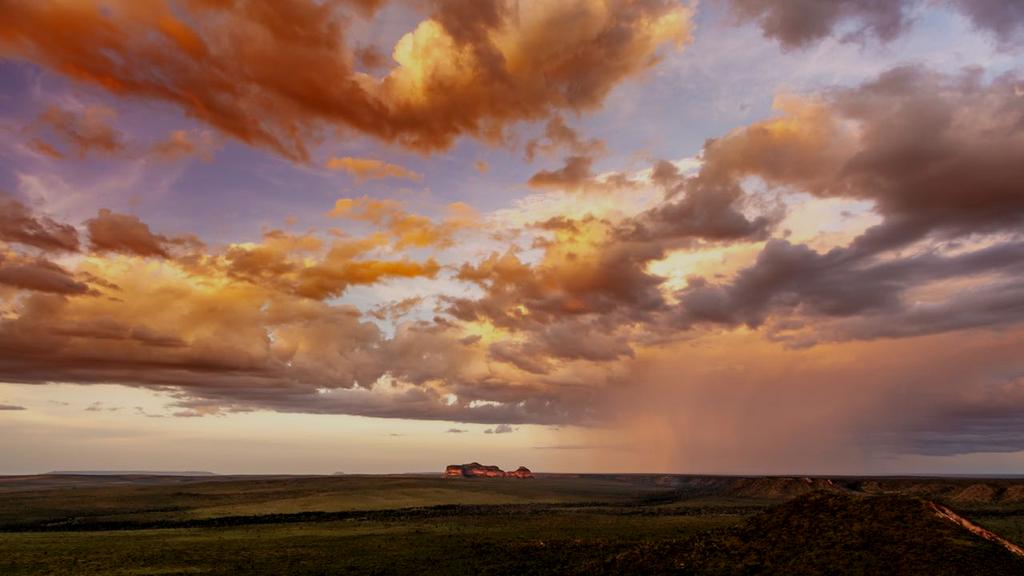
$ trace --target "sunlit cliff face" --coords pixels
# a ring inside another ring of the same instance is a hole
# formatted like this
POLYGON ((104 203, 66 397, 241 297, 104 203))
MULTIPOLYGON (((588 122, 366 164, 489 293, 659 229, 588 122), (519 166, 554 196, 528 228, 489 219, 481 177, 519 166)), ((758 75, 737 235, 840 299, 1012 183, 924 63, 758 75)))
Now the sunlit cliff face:
MULTIPOLYGON (((108 394, 82 406, 98 424, 155 434, 140 447, 173 442, 175 428, 156 418, 218 419, 244 443, 251 417, 280 425, 279 414, 333 416, 362 438, 375 433, 465 462, 482 455, 457 453, 482 433, 496 450, 527 452, 554 468, 761 472, 939 469, 1012 465, 1024 450, 1023 239, 1024 83, 1018 66, 1024 15, 1013 2, 844 2, 812 15, 775 0, 688 3, 663 0, 429 2, 341 1, 14 1, 0 2, 0 115, 6 136, 0 152, 0 404, 0 428, 49 446, 72 434, 67 383, 108 394), (962 54, 938 57, 950 33, 963 40, 962 54), (145 393, 146 405, 128 406, 124 397, 145 393)), ((364 453, 368 472, 381 462, 364 453)))

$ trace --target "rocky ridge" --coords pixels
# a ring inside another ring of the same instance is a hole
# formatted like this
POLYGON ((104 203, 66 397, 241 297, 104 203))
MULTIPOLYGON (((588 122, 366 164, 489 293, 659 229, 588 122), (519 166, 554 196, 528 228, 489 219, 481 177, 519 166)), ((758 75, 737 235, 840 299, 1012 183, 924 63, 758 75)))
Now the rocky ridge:
POLYGON ((481 465, 477 462, 458 465, 451 465, 447 466, 443 476, 445 478, 506 478, 531 479, 535 477, 528 468, 521 466, 515 470, 506 472, 496 466, 481 465))

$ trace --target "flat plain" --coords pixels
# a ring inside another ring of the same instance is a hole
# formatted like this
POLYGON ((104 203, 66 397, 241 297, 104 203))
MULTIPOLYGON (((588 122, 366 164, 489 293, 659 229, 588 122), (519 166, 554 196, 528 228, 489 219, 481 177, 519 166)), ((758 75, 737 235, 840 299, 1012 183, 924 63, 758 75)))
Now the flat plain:
POLYGON ((639 475, 541 475, 536 479, 442 479, 433 475, 205 477, 44 475, 0 478, 0 574, 149 575, 206 574, 547 574, 554 573, 803 574, 878 573, 879 562, 900 562, 902 574, 956 574, 958 569, 1019 570, 1024 562, 998 542, 987 540, 933 514, 929 503, 941 503, 1011 544, 1024 545, 1024 481, 967 479, 753 478, 639 475))

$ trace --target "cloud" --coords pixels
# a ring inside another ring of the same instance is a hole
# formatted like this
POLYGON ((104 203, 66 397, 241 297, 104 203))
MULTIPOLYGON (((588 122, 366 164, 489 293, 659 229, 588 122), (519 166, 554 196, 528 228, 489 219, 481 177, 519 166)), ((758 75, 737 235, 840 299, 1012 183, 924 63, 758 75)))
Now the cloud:
MULTIPOLYGON (((1010 302, 1024 289, 1024 284, 1013 281, 1024 269, 1024 245, 1017 243, 997 245, 953 256, 926 254, 897 259, 849 261, 846 250, 838 249, 823 255, 803 245, 794 245, 782 240, 773 240, 767 244, 753 265, 740 271, 729 285, 720 287, 695 280, 679 294, 683 323, 714 322, 759 327, 770 316, 792 311, 807 316, 857 317, 862 327, 846 334, 863 337, 934 332, 955 329, 963 316, 966 328, 978 324, 976 314, 988 309, 1007 323, 1024 319, 1010 302), (959 297, 937 304, 929 315, 927 304, 907 304, 905 293, 916 287, 955 277, 978 277, 988 279, 985 294, 990 298, 959 297), (1004 275, 1011 280, 1004 284, 992 282, 992 274, 1004 275), (927 317, 937 313, 943 315, 943 322, 929 321, 927 317), (998 291, 1007 291, 1002 299, 996 299, 998 291), (1006 302, 1003 309, 994 308, 999 301, 1006 302)), ((998 324, 997 318, 990 315, 988 325, 998 324)))
POLYGON ((96 252, 114 252, 141 256, 166 258, 171 257, 167 247, 173 241, 165 236, 153 234, 149 226, 133 215, 115 213, 107 209, 101 209, 95 218, 86 221, 91 247, 96 252))
MULTIPOLYGON (((709 173, 735 181, 758 176, 769 186, 819 197, 870 201, 881 220, 847 245, 821 254, 806 246, 776 239, 767 243, 755 263, 723 285, 697 277, 678 295, 684 325, 703 322, 760 326, 773 314, 840 317, 859 316, 858 325, 838 329, 848 337, 923 333, 924 323, 939 331, 980 324, 987 306, 975 299, 944 297, 936 283, 985 278, 992 296, 1012 299, 1023 258, 1018 242, 1003 235, 1016 231, 1024 220, 1024 202, 1016 189, 1015 167, 1024 155, 1018 120, 1024 117, 1024 103, 1015 93, 1016 80, 1009 76, 985 83, 977 70, 950 77, 916 68, 899 68, 856 88, 832 92, 826 99, 786 101, 781 117, 739 129, 708 145, 700 178, 709 173), (922 321, 920 327, 887 328, 887 318, 922 321), (962 314, 962 320, 932 321, 928 310, 962 314), (910 293, 930 304, 915 305, 906 297, 910 293), (914 246, 932 253, 899 253, 914 246), (988 236, 984 243, 968 242, 988 236)), ((1005 318, 1018 318, 1011 307, 1003 310, 1005 318)), ((998 312, 989 307, 991 321, 998 312)))
POLYGON ((441 269, 434 259, 419 262, 408 258, 384 260, 367 257, 375 250, 389 245, 388 237, 378 232, 362 238, 344 238, 333 241, 323 252, 323 240, 311 235, 295 236, 276 230, 266 232, 262 243, 230 245, 222 255, 197 259, 197 265, 201 268, 221 270, 233 278, 301 297, 319 300, 341 295, 349 286, 373 284, 385 278, 434 277, 441 269))
POLYGON ((46 216, 37 216, 23 203, 10 197, 0 195, 0 240, 34 247, 47 251, 63 251, 74 252, 79 249, 78 231, 72 226, 60 223, 46 216))
POLYGON ((500 424, 492 428, 489 428, 484 431, 485 434, 505 434, 514 432, 516 429, 511 426, 507 424, 500 424))
POLYGON ((90 404, 84 410, 88 412, 116 412, 120 411, 123 407, 113 406, 105 406, 103 402, 98 401, 90 404))
POLYGON ((204 130, 173 130, 168 134, 167 138, 152 145, 150 149, 150 155, 167 160, 176 160, 195 156, 206 162, 212 161, 215 152, 220 148, 220 144, 211 132, 204 130))
POLYGON ((710 242, 723 242, 754 241, 766 238, 774 219, 769 214, 750 218, 741 211, 745 194, 737 180, 729 179, 718 180, 703 171, 697 178, 681 180, 670 192, 670 199, 623 223, 618 231, 623 240, 646 243, 661 250, 689 245, 699 241, 710 242))
MULTIPOLYGON (((111 383, 160 389, 172 393, 177 417, 195 417, 257 409, 495 423, 528 421, 553 422, 574 412, 571 396, 563 398, 544 384, 520 382, 516 371, 487 365, 486 348, 445 319, 399 323, 389 338, 357 308, 326 301, 354 284, 371 285, 388 278, 435 275, 440 268, 434 261, 376 260, 367 256, 389 242, 377 232, 365 239, 340 238, 328 243, 319 237, 268 230, 261 242, 232 245, 215 251, 200 243, 189 243, 154 260, 138 238, 166 247, 164 239, 135 217, 116 221, 118 231, 129 230, 132 241, 119 241, 117 255, 102 249, 68 261, 68 268, 52 266, 50 271, 64 270, 64 283, 33 284, 4 275, 1 293, 0 346, 11 353, 0 358, 0 375, 9 382, 42 384, 56 380, 80 383, 111 383)), ((36 262, 25 255, 3 253, 5 270, 10 262, 36 262)))
POLYGON ((605 142, 599 139, 584 139, 573 129, 567 125, 561 116, 555 116, 546 123, 542 136, 528 141, 525 147, 525 153, 528 160, 533 160, 538 153, 548 155, 561 150, 565 150, 576 156, 592 156, 601 154, 605 152, 605 142))
MULTIPOLYGON (((801 95, 781 94, 771 116, 707 141, 693 172, 662 161, 639 173, 596 177, 588 163, 581 190, 602 190, 582 203, 576 191, 539 191, 516 212, 482 215, 458 202, 431 216, 414 213, 405 202, 365 196, 339 199, 328 214, 347 230, 266 230, 251 241, 209 246, 194 238, 163 235, 135 216, 104 211, 85 223, 90 245, 78 247, 76 230, 18 205, 1 221, 0 285, 0 378, 14 383, 110 383, 157 389, 173 397, 169 412, 187 418, 255 410, 468 422, 488 425, 492 435, 521 424, 622 425, 651 464, 736 471, 757 455, 786 467, 819 460, 837 468, 860 463, 861 450, 927 454, 1019 447, 1019 354, 1024 248, 1020 234, 1024 211, 1018 186, 1024 112, 1016 75, 941 74, 914 67, 893 70, 857 86, 801 95), (872 224, 810 241, 788 231, 793 203, 837 205, 872 224), (443 292, 421 293, 423 284, 446 286, 443 292)), ((469 15, 437 25, 474 46, 501 43, 498 32, 475 38, 483 25, 469 15)), ((569 153, 577 145, 554 128, 543 144, 562 142, 552 154, 569 153)), ((486 22, 505 22, 499 9, 486 22)))
POLYGON ((455 434, 460 434, 468 432, 468 430, 455 428, 451 428, 446 431, 446 433, 455 434))
POLYGON ((32 138, 28 143, 28 147, 32 150, 40 154, 50 157, 50 158, 59 160, 64 158, 66 156, 61 151, 43 140, 39 138, 32 138))
POLYGON ((537 188, 549 188, 574 189, 580 188, 585 183, 592 180, 594 176, 591 168, 594 159, 586 156, 571 156, 566 158, 563 167, 555 170, 542 170, 533 175, 528 181, 529 186, 537 188))
POLYGON ((419 296, 406 298, 401 300, 377 305, 368 313, 379 320, 384 320, 388 319, 395 320, 407 315, 423 302, 424 298, 419 296))
MULTIPOLYGON (((870 34, 884 41, 891 41, 910 27, 910 14, 913 9, 925 3, 921 0, 836 0, 829 2, 807 2, 803 0, 730 0, 732 11, 740 22, 757 22, 765 36, 779 41, 786 48, 799 48, 833 35, 837 29, 853 28, 846 34, 845 39, 861 39, 870 34)), ((991 33, 1002 43, 1008 44, 1020 39, 1020 34, 1024 27, 1024 7, 1015 0, 945 0, 934 4, 943 4, 961 12, 970 19, 976 28, 991 33)))
POLYGON ((518 121, 543 119, 563 110, 582 111, 598 107, 615 86, 657 64, 663 49, 680 49, 690 40, 691 8, 668 0, 606 3, 598 0, 518 4, 497 0, 435 3, 431 15, 399 39, 391 51, 391 67, 378 77, 355 70, 356 58, 367 51, 347 44, 346 29, 354 17, 370 18, 381 2, 320 3, 313 0, 286 0, 268 5, 257 2, 154 2, 145 4, 92 0, 72 3, 49 1, 18 2, 5 11, 0 36, 5 54, 32 61, 118 95, 169 102, 233 138, 304 162, 323 128, 348 129, 422 151, 445 149, 462 134, 500 141, 507 126, 518 121))
POLYGON ((349 157, 333 157, 326 164, 327 168, 333 170, 342 170, 353 176, 358 183, 366 180, 392 178, 405 179, 415 181, 420 181, 422 176, 401 166, 373 159, 349 157))
POLYGON ((88 294, 92 292, 88 284, 75 279, 74 275, 58 264, 42 259, 31 260, 18 258, 0 253, 0 285, 26 290, 57 294, 76 295, 88 294))
POLYGON ((93 155, 121 158, 154 158, 171 161, 195 156, 209 163, 221 145, 210 130, 171 130, 165 139, 157 141, 145 147, 131 139, 114 125, 117 115, 113 109, 99 103, 71 108, 52 104, 31 124, 24 129, 31 137, 27 146, 36 152, 57 160, 65 159, 71 152, 80 159, 93 155), (56 146, 46 140, 58 140, 63 146, 56 146))
POLYGON ((402 203, 394 200, 380 200, 364 196, 357 198, 344 198, 337 200, 329 216, 370 223, 387 232, 391 237, 395 248, 400 249, 411 247, 434 247, 443 248, 451 246, 457 233, 480 226, 480 219, 476 211, 466 204, 459 202, 449 204, 446 208, 446 216, 442 221, 436 223, 427 217, 407 212, 402 203))
POLYGON ((0 404, 0 411, 23 411, 27 409, 22 406, 7 404, 0 404))
MULTIPOLYGON (((80 159, 90 154, 112 155, 122 153, 127 147, 125 135, 112 124, 116 119, 116 112, 107 106, 94 105, 72 110, 53 105, 48 108, 37 120, 31 130, 38 133, 50 133, 71 148, 80 159)), ((33 145, 37 150, 54 157, 63 157, 63 153, 44 141, 36 139, 33 145)))
POLYGON ((964 13, 979 30, 986 30, 992 32, 1002 43, 1006 45, 1019 43, 1024 32, 1024 5, 1013 0, 951 0, 951 3, 964 13))

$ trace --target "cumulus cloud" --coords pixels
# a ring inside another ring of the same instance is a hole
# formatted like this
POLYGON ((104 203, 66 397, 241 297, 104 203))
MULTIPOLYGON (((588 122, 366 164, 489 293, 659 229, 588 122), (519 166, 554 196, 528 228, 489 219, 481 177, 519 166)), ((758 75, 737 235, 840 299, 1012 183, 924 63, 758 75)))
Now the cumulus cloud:
MULTIPOLYGON (((755 176, 772 186, 827 198, 869 200, 882 220, 846 245, 821 255, 808 247, 779 240, 768 242, 754 264, 722 286, 697 277, 679 296, 684 326, 696 321, 757 326, 782 309, 802 315, 859 316, 859 327, 841 330, 848 335, 915 333, 915 329, 866 328, 869 316, 884 324, 887 318, 927 320, 928 310, 961 311, 964 325, 977 325, 985 307, 976 300, 943 298, 936 288, 932 296, 920 293, 934 283, 985 277, 991 289, 1012 296, 1022 261, 1019 244, 1000 235, 1016 232, 1024 219, 1024 203, 1017 189, 1015 167, 1024 156, 1021 126, 1024 104, 1016 94, 1017 79, 1008 76, 985 83, 977 70, 949 77, 915 68, 901 68, 881 75, 877 80, 809 102, 789 101, 778 118, 738 130, 708 145, 703 171, 728 175, 733 179, 755 176), (932 304, 917 306, 911 315, 907 292, 915 290, 917 297, 932 304), (971 246, 969 239, 993 235, 987 244, 971 246), (914 246, 925 250, 930 244, 932 253, 897 253, 914 246), (945 253, 965 242, 956 254, 945 253)), ((936 329, 951 329, 960 323, 951 318, 946 323, 928 323, 936 329)), ((1016 319, 1012 307, 1003 311, 1016 319)))
MULTIPOLYGON (((0 347, 11 352, 0 359, 0 373, 7 382, 44 383, 56 380, 83 383, 116 383, 173 391, 175 415, 193 417, 257 409, 496 423, 530 421, 551 423, 585 410, 574 394, 563 397, 551 384, 523 382, 516 369, 490 366, 484 345, 444 319, 399 323, 389 338, 359 309, 325 301, 355 284, 372 285, 386 278, 432 276, 440 269, 434 261, 418 262, 407 258, 379 260, 370 255, 379 248, 395 249, 386 233, 375 232, 364 238, 341 238, 329 243, 319 237, 268 230, 261 242, 231 245, 216 251, 194 241, 170 251, 168 239, 134 216, 100 213, 89 255, 62 266, 3 251, 0 266, 0 347)), ((419 300, 398 303, 384 315, 394 321, 419 300)))
POLYGON ((597 107, 617 84, 655 65, 664 49, 681 48, 690 40, 690 7, 666 0, 607 3, 601 0, 573 0, 568 2, 518 3, 496 0, 481 2, 436 2, 430 16, 401 38, 391 50, 391 67, 380 77, 355 70, 357 57, 366 65, 365 49, 349 47, 345 29, 353 17, 371 17, 381 2, 317 2, 313 0, 211 2, 203 0, 182 3, 109 1, 48 2, 7 2, 0 28, 0 45, 6 54, 32 61, 114 93, 169 102, 234 138, 303 161, 324 126, 352 130, 420 150, 444 149, 462 134, 499 140, 509 123, 542 119, 563 110, 582 111, 597 107))
POLYGON ((505 434, 515 432, 513 431, 517 430, 510 425, 506 424, 500 424, 494 427, 484 430, 484 434, 505 434))
POLYGON ((95 217, 86 222, 91 248, 98 252, 110 252, 166 258, 170 256, 168 247, 173 241, 165 236, 154 234, 149 227, 135 215, 114 213, 108 209, 101 209, 95 217))
MULTIPOLYGON (((654 165, 649 182, 663 190, 664 198, 651 208, 618 220, 564 217, 536 223, 548 239, 535 243, 541 257, 526 259, 515 249, 460 267, 458 278, 481 287, 483 297, 448 299, 448 312, 458 320, 494 326, 508 335, 486 343, 489 359, 543 380, 574 362, 630 368, 628 378, 617 379, 590 400, 633 394, 666 405, 665 419, 680 418, 672 386, 698 387, 686 406, 713 404, 735 412, 734 430, 759 450, 800 446, 779 461, 828 461, 830 448, 845 446, 834 462, 837 469, 871 442, 872 450, 943 453, 985 448, 1020 449, 1018 429, 1004 426, 990 443, 970 436, 981 428, 990 394, 1006 370, 943 380, 943 399, 922 407, 913 426, 886 416, 877 436, 865 441, 887 392, 868 392, 868 405, 850 408, 848 421, 812 446, 798 441, 799 429, 759 420, 748 429, 740 422, 751 407, 730 392, 714 393, 715 386, 736 387, 736 394, 778 389, 784 378, 821 383, 833 367, 820 367, 820 373, 758 378, 772 364, 826 353, 814 351, 840 342, 859 363, 883 358, 886 345, 919 354, 951 331, 978 340, 985 329, 999 335, 992 362, 1008 367, 1014 364, 1008 351, 1019 337, 1023 262, 1019 231, 1024 212, 1012 168, 1023 159, 1019 81, 1011 75, 986 81, 976 70, 947 76, 918 68, 899 68, 854 88, 837 89, 814 96, 780 96, 776 116, 707 141, 697 173, 687 176, 667 162, 654 165), (879 222, 851 240, 823 250, 776 236, 784 214, 777 198, 793 195, 867 203, 879 222), (710 251, 734 244, 751 245, 753 260, 733 273, 690 277, 671 295, 649 266, 672 253, 710 251), (687 370, 710 362, 703 353, 658 356, 663 390, 639 392, 626 381, 646 381, 638 370, 648 365, 652 350, 677 349, 691 341, 719 355, 722 367, 743 357, 749 366, 741 373, 687 370), (748 327, 765 355, 737 351, 723 343, 748 327), (753 437, 767 429, 776 431, 758 440, 753 437)), ((674 435, 708 442, 707 450, 693 450, 694 462, 730 462, 724 469, 735 471, 752 452, 736 449, 736 459, 723 458, 720 429, 705 434, 693 427, 674 435)), ((848 379, 814 404, 813 414, 836 414, 854 382, 867 377, 851 365, 848 379)), ((926 360, 881 378, 892 392, 911 382, 927 382, 931 371, 926 360)), ((805 422, 780 405, 778 411, 806 427, 828 427, 827 421, 805 422)), ((1019 404, 1009 403, 998 424, 1019 416, 1019 404)), ((641 420, 659 409, 641 401, 635 416, 641 420)), ((795 383, 791 402, 808 391, 795 383)))
MULTIPOLYGON (((265 228, 261 238, 220 247, 162 234, 134 216, 105 211, 85 223, 90 245, 78 246, 76 229, 15 204, 0 220, 0 349, 0 378, 12 382, 120 383, 172 393, 176 415, 192 417, 258 409, 490 424, 491 435, 519 424, 621 424, 637 434, 628 444, 643 446, 646 434, 668 452, 647 455, 677 468, 695 462, 735 472, 756 453, 788 466, 804 461, 853 463, 864 446, 914 453, 1018 447, 1020 332, 1024 269, 1023 208, 1017 174, 1024 156, 1024 111, 1017 76, 988 77, 974 70, 948 76, 913 67, 890 71, 859 86, 777 98, 775 114, 706 142, 694 172, 660 161, 642 174, 604 181, 605 193, 649 194, 650 202, 603 211, 579 206, 509 222, 455 203, 434 218, 412 212, 404 202, 364 196, 337 200, 327 215, 349 230, 291 232, 265 228), (871 214, 871 225, 821 245, 786 234, 788 200, 852 204, 871 214), (380 287, 380 300, 360 309, 339 301, 352 286, 380 287), (445 293, 425 294, 391 289, 403 280, 433 279, 453 287, 445 293), (481 252, 446 249, 489 233, 481 252), (985 440, 970 440, 986 418, 1000 428, 985 440), (683 275, 664 277, 660 265, 679 256, 683 275), (734 248, 742 255, 729 266, 703 266, 698 259, 720 262, 734 248)), ((499 9, 482 22, 458 19, 436 24, 476 47, 500 37, 475 38, 481 27, 506 18, 499 9)))

